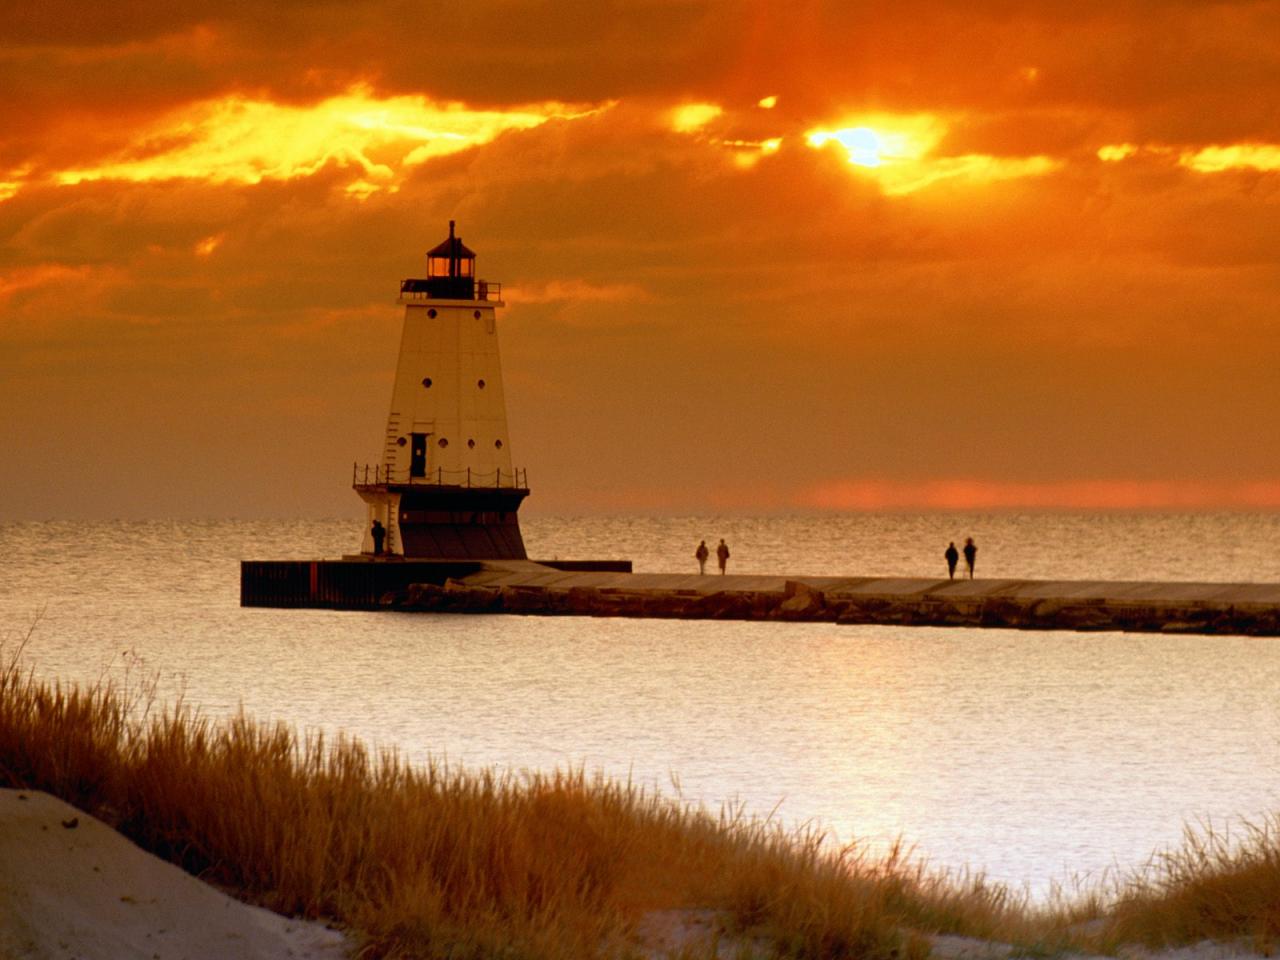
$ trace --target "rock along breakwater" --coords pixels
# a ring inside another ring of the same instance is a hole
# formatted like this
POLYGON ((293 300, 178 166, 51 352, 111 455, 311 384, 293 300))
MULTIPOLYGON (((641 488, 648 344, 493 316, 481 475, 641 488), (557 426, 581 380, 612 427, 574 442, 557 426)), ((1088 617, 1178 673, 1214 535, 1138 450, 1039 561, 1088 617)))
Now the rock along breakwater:
POLYGON ((981 579, 857 578, 639 574, 556 570, 530 562, 486 563, 478 571, 432 583, 416 583, 383 595, 378 605, 384 609, 465 613, 824 622, 828 623, 1217 634, 1280 635, 1280 584, 1235 584, 981 579))

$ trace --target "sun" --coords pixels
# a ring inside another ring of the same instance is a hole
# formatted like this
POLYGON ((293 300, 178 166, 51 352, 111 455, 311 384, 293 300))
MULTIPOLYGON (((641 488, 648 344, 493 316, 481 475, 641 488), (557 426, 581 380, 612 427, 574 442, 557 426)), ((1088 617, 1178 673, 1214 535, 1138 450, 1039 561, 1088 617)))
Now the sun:
POLYGON ((847 152, 849 162, 855 165, 872 168, 879 167, 883 162, 884 138, 872 128, 865 126, 859 126, 832 131, 813 131, 808 136, 809 145, 820 148, 830 142, 839 143, 847 152))
POLYGON ((860 118, 856 121, 830 129, 814 129, 807 132, 807 143, 817 149, 834 143, 843 149, 850 164, 866 168, 875 169, 919 160, 931 150, 941 138, 944 128, 938 119, 929 115, 899 116, 880 114, 860 118))
POLYGON ((950 124, 945 118, 931 114, 895 114, 880 112, 844 118, 831 126, 807 130, 806 143, 813 149, 833 148, 866 179, 876 184, 888 196, 900 196, 915 193, 940 183, 966 183, 973 185, 1046 174, 1058 168, 1062 161, 1044 156, 1007 157, 976 153, 950 154, 936 152, 950 124))

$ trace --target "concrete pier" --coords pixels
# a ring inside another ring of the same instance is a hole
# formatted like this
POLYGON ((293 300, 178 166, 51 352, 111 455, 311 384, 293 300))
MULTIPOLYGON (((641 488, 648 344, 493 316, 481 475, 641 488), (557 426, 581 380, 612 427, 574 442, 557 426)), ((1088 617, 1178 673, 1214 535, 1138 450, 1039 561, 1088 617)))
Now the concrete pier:
POLYGON ((440 563, 419 566, 414 577, 401 572, 376 599, 366 590, 349 604, 330 588, 313 603, 295 589, 284 603, 272 603, 269 589, 247 583, 242 569, 242 602, 250 606, 317 606, 440 612, 828 622, 832 623, 1215 634, 1280 635, 1280 585, 1171 582, 1052 581, 1003 579, 949 580, 903 578, 648 574, 624 573, 625 561, 613 569, 565 569, 531 561, 486 561, 462 566, 440 563))

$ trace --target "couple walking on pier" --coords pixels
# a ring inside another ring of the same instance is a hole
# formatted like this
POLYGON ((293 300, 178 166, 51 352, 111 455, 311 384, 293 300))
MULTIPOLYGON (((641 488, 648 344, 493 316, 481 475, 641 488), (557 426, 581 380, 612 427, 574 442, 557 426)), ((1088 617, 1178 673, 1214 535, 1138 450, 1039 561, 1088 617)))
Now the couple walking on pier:
MULTIPOLYGON (((963 554, 967 566, 969 579, 973 579, 977 548, 972 538, 966 538, 963 554)), ((954 579, 956 567, 961 556, 952 540, 944 554, 947 564, 950 579, 954 579)))
MULTIPOLYGON (((716 549, 716 554, 721 575, 725 574, 730 551, 722 537, 716 549)), ((698 562, 700 575, 705 573, 705 565, 711 553, 703 539, 693 555, 698 562)))

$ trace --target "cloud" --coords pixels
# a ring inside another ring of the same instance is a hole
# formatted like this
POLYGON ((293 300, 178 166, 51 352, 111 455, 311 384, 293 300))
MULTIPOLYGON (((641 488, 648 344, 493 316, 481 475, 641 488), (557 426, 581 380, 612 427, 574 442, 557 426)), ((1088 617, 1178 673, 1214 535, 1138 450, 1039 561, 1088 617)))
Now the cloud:
POLYGON ((1179 157, 1179 163, 1198 172, 1215 173, 1232 170, 1280 171, 1280 144, 1237 144, 1224 146, 1208 146, 1194 152, 1185 153, 1179 157))
POLYGON ((1173 163, 1201 174, 1217 174, 1238 171, 1253 171, 1266 173, 1280 171, 1280 144, 1251 142, 1231 144, 1213 144, 1192 149, 1165 143, 1153 143, 1137 144, 1127 142, 1103 144, 1096 151, 1099 160, 1110 163, 1119 163, 1136 159, 1150 161, 1173 163))
POLYGON ((946 124, 938 117, 927 115, 898 116, 880 114, 852 121, 854 125, 831 130, 817 129, 808 132, 805 139, 811 147, 822 149, 832 144, 846 151, 848 161, 860 174, 876 182, 887 195, 898 196, 917 192, 944 181, 957 181, 981 184, 1043 175, 1062 167, 1063 161, 1045 156, 1010 157, 985 154, 939 155, 935 150, 946 132, 946 124))
POLYGON ((684 2, 547 6, 522 0, 436 7, 384 2, 178 5, 129 0, 116 17, 69 18, 63 2, 0 11, 0 394, 6 450, 64 479, 59 492, 27 484, 2 509, 45 516, 74 501, 102 514, 359 510, 342 477, 351 460, 376 458, 398 334, 397 288, 454 221, 479 256, 479 275, 504 282, 503 352, 515 458, 537 480, 532 510, 644 501, 657 509, 807 505, 941 503, 1268 505, 1280 455, 1257 431, 1280 402, 1280 297, 1275 284, 1277 47, 1274 4, 1186 3, 873 4, 684 2), (140 464, 166 480, 145 498, 133 489, 140 464))
POLYGON ((796 505, 827 510, 873 511, 915 509, 937 510, 1048 509, 1079 510, 1161 510, 1280 509, 1280 481, 1201 482, 1136 480, 1090 480, 1029 483, 971 480, 942 480, 917 483, 876 480, 840 481, 822 484, 802 494, 796 505))
POLYGON ((540 284, 529 284, 509 287, 510 293, 522 304, 533 304, 575 302, 600 303, 647 302, 654 298, 641 287, 634 284, 593 284, 585 280, 554 280, 540 284))
POLYGON ((715 104, 699 103, 692 103, 678 106, 671 112, 673 129, 681 133, 688 133, 701 129, 718 117, 723 113, 723 108, 715 104))
MULTIPOLYGON (((503 111, 471 110, 460 104, 435 104, 420 96, 377 97, 367 87, 355 87, 340 95, 307 105, 280 104, 235 96, 192 104, 139 130, 128 147, 88 165, 47 172, 46 177, 58 185, 74 185, 95 180, 158 181, 186 179, 215 183, 257 184, 265 179, 284 180, 312 175, 329 164, 356 171, 349 188, 362 199, 379 189, 397 189, 404 168, 486 143, 507 131, 529 129, 553 119, 583 114, 562 104, 542 104, 503 111)), ((14 179, 8 196, 16 194, 23 181, 14 179)))

